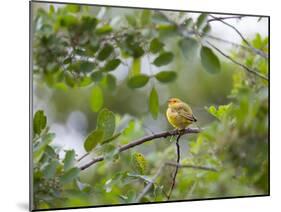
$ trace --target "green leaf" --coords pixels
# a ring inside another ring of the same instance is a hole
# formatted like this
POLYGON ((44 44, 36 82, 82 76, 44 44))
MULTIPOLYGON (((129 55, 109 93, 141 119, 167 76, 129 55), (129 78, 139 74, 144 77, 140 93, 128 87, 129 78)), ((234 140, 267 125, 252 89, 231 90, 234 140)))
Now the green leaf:
POLYGON ((64 170, 66 171, 71 168, 73 167, 75 160, 75 152, 74 150, 70 150, 66 152, 65 157, 63 161, 64 165, 64 170))
POLYGON ((131 55, 135 58, 139 58, 144 55, 144 51, 142 47, 138 44, 136 44, 132 46, 131 47, 132 54, 131 55))
POLYGON ((120 59, 114 59, 110 60, 106 63, 104 67, 104 71, 109 72, 114 70, 120 65, 121 61, 120 59))
POLYGON ((141 14, 141 19, 140 19, 141 21, 141 25, 144 26, 149 24, 150 23, 151 15, 151 11, 147 9, 143 9, 142 13, 141 14))
POLYGON ((68 64, 72 62, 72 58, 71 57, 67 57, 63 62, 63 64, 68 64))
POLYGON ((53 5, 50 5, 49 10, 49 14, 53 14, 55 11, 55 9, 53 5))
POLYGON ((158 53, 161 49, 162 51, 162 49, 164 45, 162 42, 160 42, 158 38, 154 38, 150 43, 150 46, 149 51, 153 53, 153 54, 158 53))
MULTIPOLYGON (((81 67, 80 64, 81 66, 81 61, 73 61, 68 65, 68 69, 71 73, 71 74, 75 72, 80 72, 81 67)), ((79 54, 81 53, 80 50, 77 49, 76 51, 78 55, 79 54)))
POLYGON ((187 29, 191 28, 193 25, 193 19, 191 18, 189 18, 184 21, 184 25, 186 28, 187 29))
POLYGON ((209 24, 205 25, 205 26, 202 30, 202 32, 203 36, 204 36, 210 32, 211 31, 211 27, 210 24, 209 24))
POLYGON ((66 71, 64 74, 64 79, 66 84, 70 87, 74 87, 75 85, 75 80, 73 75, 70 71, 66 71))
POLYGON ((138 152, 134 152, 136 153, 133 153, 131 161, 133 169, 138 173, 140 174, 144 174, 147 168, 147 162, 142 154, 138 152))
POLYGON ((85 61, 81 61, 80 64, 80 70, 85 73, 93 71, 94 67, 95 69, 95 64, 91 62, 85 61))
POLYGON ((148 76, 143 74, 139 74, 139 75, 134 76, 129 79, 127 83, 127 85, 131 88, 139 88, 145 86, 149 80, 149 77, 148 76))
POLYGON ((116 76, 110 75, 112 74, 107 74, 106 78, 105 79, 106 85, 109 90, 114 90, 116 87, 116 81, 117 81, 115 77, 116 76))
POLYGON ((262 42, 263 42, 260 34, 258 32, 255 37, 251 42, 254 48, 261 49, 262 47, 262 42))
POLYGON ((80 5, 70 4, 65 6, 65 10, 69 12, 76 13, 80 11, 80 5))
POLYGON ((177 26, 173 24, 158 24, 156 27, 157 30, 164 32, 166 31, 167 32, 172 31, 170 32, 175 32, 177 28, 177 26))
POLYGON ((49 179, 54 177, 56 172, 56 169, 59 163, 57 162, 59 161, 53 161, 49 163, 42 171, 43 174, 45 178, 49 179))
POLYGON ((97 144, 98 144, 103 140, 104 136, 104 131, 101 129, 97 129, 93 131, 89 134, 84 142, 84 149, 88 152, 89 152, 97 146, 97 144))
POLYGON ((125 17, 129 25, 133 27, 136 27, 137 23, 137 21, 134 15, 126 15, 125 17))
POLYGON ((100 51, 97 56, 97 59, 101 61, 103 61, 109 57, 113 51, 114 50, 112 46, 109 44, 105 44, 105 45, 100 51))
POLYGON ((103 94, 101 88, 98 86, 96 86, 92 89, 90 99, 90 106, 93 112, 96 112, 100 110, 103 105, 103 94))
POLYGON ((159 66, 167 65, 168 64, 172 61, 174 56, 172 52, 165 52, 161 54, 153 61, 153 63, 154 65, 159 66))
POLYGON ((122 133, 118 132, 120 133, 118 133, 107 139, 102 141, 101 144, 105 144, 110 142, 114 140, 119 137, 122 133))
POLYGON ((103 139, 105 140, 111 138, 115 130, 115 122, 116 122, 114 113, 111 111, 107 109, 103 109, 99 114, 97 120, 97 129, 101 129, 104 133, 103 139))
POLYGON ((68 89, 67 85, 64 83, 57 83, 55 84, 54 84, 53 88, 57 90, 60 90, 66 92, 68 89))
POLYGON ((185 57, 185 58, 190 59, 188 58, 193 58, 195 53, 195 51, 198 47, 198 41, 193 38, 184 38, 180 40, 179 40, 178 44, 180 49, 181 49, 181 51, 185 57))
POLYGON ((157 90, 153 87, 150 93, 149 100, 149 109, 151 114, 154 119, 156 119, 158 115, 159 107, 159 102, 158 97, 157 90))
POLYGON ((89 37, 89 42, 90 42, 87 46, 87 50, 90 54, 95 55, 96 53, 100 48, 101 47, 102 47, 99 41, 96 37, 91 37, 90 39, 89 37))
POLYGON ((161 82, 164 83, 170 82, 176 79, 177 77, 177 73, 173 71, 162 71, 158 73, 155 76, 156 79, 161 82))
POLYGON ((101 71, 96 71, 91 74, 91 78, 94 82, 98 82, 102 79, 103 75, 103 72, 101 71))
POLYGON ((33 129, 35 134, 40 134, 42 130, 46 127, 47 122, 47 118, 44 114, 44 111, 43 110, 39 110, 35 113, 33 121, 33 129))
POLYGON ((107 34, 111 32, 112 32, 112 27, 110 25, 106 24, 107 25, 103 25, 103 26, 96 29, 96 33, 99 35, 102 35, 107 34))
POLYGON ((63 183, 68 183, 72 181, 78 177, 79 176, 80 170, 80 169, 75 167, 73 168, 72 168, 67 171, 61 176, 60 181, 63 183))
POLYGON ((79 87, 84 87, 89 85, 93 82, 92 81, 91 77, 87 76, 83 76, 85 77, 81 77, 78 84, 79 87))
POLYGON ((110 144, 105 144, 102 149, 102 150, 105 160, 112 160, 117 159, 116 155, 117 156, 119 152, 119 149, 114 146, 116 145, 110 144))
POLYGON ((78 24, 78 20, 75 16, 71 15, 63 15, 65 16, 61 16, 59 19, 60 25, 63 27, 69 27, 69 28, 74 26, 78 24))
POLYGON ((98 20, 96 18, 87 16, 83 16, 81 20, 82 23, 81 24, 82 29, 86 31, 90 31, 89 32, 93 30, 97 26, 98 22, 98 20))
POLYGON ((220 68, 221 68, 220 62, 218 58, 213 52, 211 49, 205 46, 202 46, 200 54, 201 58, 201 62, 203 66, 209 73, 214 74, 220 72, 220 68))
POLYGON ((136 38, 135 34, 128 34, 122 42, 120 43, 123 54, 125 57, 130 56, 135 57, 133 58, 138 58, 144 55, 144 51, 142 47, 141 46, 140 42, 136 40, 136 38))
POLYGON ((177 27, 177 25, 173 24, 160 24, 156 26, 156 28, 158 31, 159 37, 163 39, 168 39, 172 37, 177 36, 179 35, 179 31, 177 27))
POLYGON ((59 157, 58 156, 52 146, 48 145, 47 145, 45 149, 45 153, 50 157, 55 158, 59 157))
POLYGON ((196 141, 190 142, 190 144, 189 148, 191 153, 194 154, 198 154, 200 150, 200 146, 201 147, 203 142, 203 138, 202 136, 198 136, 196 141))
POLYGON ((209 107, 204 108, 212 115, 218 119, 221 120, 225 117, 229 110, 231 110, 232 103, 225 105, 220 105, 217 109, 215 106, 211 106, 208 108, 209 107))
POLYGON ((207 13, 203 13, 197 18, 196 25, 198 30, 200 30, 204 28, 207 22, 208 15, 207 13))
POLYGON ((38 145, 33 148, 33 158, 36 163, 39 162, 42 157, 44 152, 45 152, 48 145, 52 142, 55 137, 55 134, 53 133, 48 133, 48 134, 43 136, 42 139, 42 140, 38 145))
POLYGON ((130 71, 130 76, 134 76, 137 75, 141 73, 141 58, 134 58, 132 64, 130 71))
POLYGON ((153 13, 153 17, 151 18, 153 18, 153 22, 156 23, 170 23, 169 19, 163 14, 161 13, 156 12, 158 13, 153 13))

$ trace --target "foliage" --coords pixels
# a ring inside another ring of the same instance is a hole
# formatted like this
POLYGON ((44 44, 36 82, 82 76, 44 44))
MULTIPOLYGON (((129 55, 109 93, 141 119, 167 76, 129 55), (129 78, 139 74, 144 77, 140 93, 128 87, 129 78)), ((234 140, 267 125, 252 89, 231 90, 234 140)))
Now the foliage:
POLYGON ((84 147, 87 152, 89 152, 94 148, 100 143, 102 144, 107 143, 112 140, 116 138, 116 135, 113 135, 115 131, 115 115, 110 111, 106 109, 103 109, 99 114, 97 121, 97 128, 88 135, 84 143, 84 147))
MULTIPOLYGON (((33 79, 39 97, 45 98, 43 91, 51 93, 52 103, 58 103, 53 107, 58 107, 56 117, 78 110, 83 113, 89 122, 88 128, 78 130, 85 130, 83 142, 77 141, 78 145, 84 147, 85 155, 80 155, 76 149, 66 149, 54 144, 58 137, 49 130, 52 123, 51 107, 44 111, 41 107, 34 113, 32 146, 33 154, 33 184, 34 208, 39 209, 112 204, 134 203, 147 185, 151 184, 151 188, 145 193, 140 202, 166 201, 175 167, 165 166, 155 180, 155 175, 166 161, 175 161, 175 137, 160 138, 120 152, 120 148, 157 130, 162 131, 168 129, 164 120, 167 96, 171 94, 194 97, 200 96, 204 101, 200 102, 204 112, 195 109, 202 132, 196 135, 182 136, 180 140, 182 158, 180 163, 194 166, 195 168, 179 168, 172 200, 193 199, 268 194, 268 110, 268 82, 240 66, 233 66, 222 59, 215 48, 208 43, 212 29, 209 14, 204 13, 195 18, 186 13, 176 13, 175 17, 161 11, 136 9, 131 13, 119 12, 117 16, 109 9, 101 7, 94 7, 69 4, 65 6, 51 6, 47 9, 38 8, 33 18, 33 59, 33 79), (81 170, 82 166, 94 159, 103 157, 103 161, 81 170), (190 70, 188 66, 192 66, 195 60, 199 63, 198 68, 190 70), (201 166, 215 169, 217 172, 196 168, 201 166), (196 84, 195 89, 188 90, 188 83, 196 84), (142 101, 147 105, 143 107, 142 101)), ((231 50, 228 56, 264 76, 268 76, 268 59, 253 51, 244 42, 231 50)), ((268 38, 258 34, 249 43, 256 50, 268 53, 268 38)))
POLYGON ((144 157, 141 153, 135 152, 132 156, 132 165, 134 168, 134 170, 140 174, 145 174, 146 168, 147 168, 146 161, 144 157))
MULTIPOLYGON (((98 112, 103 105, 103 93, 99 86, 102 81, 113 90, 116 88, 115 84, 116 78, 108 72, 114 72, 123 64, 127 64, 131 61, 130 71, 127 77, 127 85, 131 88, 142 88, 154 77, 161 82, 167 83, 176 79, 176 72, 172 71, 165 71, 166 66, 172 63, 174 59, 174 54, 164 42, 167 36, 172 35, 176 37, 181 37, 181 27, 172 22, 164 14, 147 10, 137 11, 138 16, 128 15, 125 16, 125 20, 128 24, 124 26, 122 17, 115 26, 110 25, 111 19, 101 19, 89 12, 89 7, 85 6, 75 5, 77 9, 73 11, 72 7, 60 7, 55 9, 51 6, 49 11, 39 9, 34 19, 34 26, 35 30, 34 39, 34 70, 34 74, 40 74, 48 85, 55 88, 80 87, 95 85, 92 91, 92 96, 90 102, 92 111, 98 112), (151 55, 155 58, 150 61, 150 66, 163 67, 164 70, 159 73, 147 75, 141 67, 141 61, 146 57, 150 58, 151 55)), ((187 58, 194 53, 196 48, 201 48, 201 59, 203 67, 210 73, 217 73, 220 69, 220 63, 218 58, 210 48, 203 46, 201 41, 208 32, 204 29, 211 26, 206 22, 208 15, 203 13, 194 24, 189 17, 182 24, 186 30, 195 30, 200 37, 192 36, 181 38, 179 40, 179 47, 183 53, 187 58)), ((157 117, 157 113, 150 111, 153 117, 157 117)))
MULTIPOLYGON (((49 208, 61 206, 62 207, 66 207, 70 205, 81 206, 84 204, 90 204, 90 198, 88 197, 92 192, 91 186, 81 182, 79 177, 80 169, 76 167, 75 152, 74 150, 65 150, 64 157, 62 157, 62 150, 52 144, 55 134, 50 132, 46 124, 43 129, 43 126, 40 133, 34 134, 32 143, 33 155, 33 199, 35 208, 49 208)), ((45 117, 45 125, 47 121, 43 111, 40 110, 35 113, 33 122, 35 130, 42 125, 37 121, 39 116, 45 117)))
POLYGON ((208 72, 213 73, 218 73, 220 70, 220 63, 218 58, 213 52, 210 48, 203 46, 201 49, 200 54, 202 62, 202 64, 208 72))

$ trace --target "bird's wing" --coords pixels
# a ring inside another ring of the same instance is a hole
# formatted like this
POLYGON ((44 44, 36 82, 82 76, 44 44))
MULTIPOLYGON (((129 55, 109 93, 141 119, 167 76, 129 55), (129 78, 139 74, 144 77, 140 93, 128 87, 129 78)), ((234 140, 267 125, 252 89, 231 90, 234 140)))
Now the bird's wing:
POLYGON ((180 116, 181 116, 185 118, 190 121, 195 122, 197 121, 195 117, 191 114, 190 114, 183 110, 179 110, 179 112, 178 112, 180 116))

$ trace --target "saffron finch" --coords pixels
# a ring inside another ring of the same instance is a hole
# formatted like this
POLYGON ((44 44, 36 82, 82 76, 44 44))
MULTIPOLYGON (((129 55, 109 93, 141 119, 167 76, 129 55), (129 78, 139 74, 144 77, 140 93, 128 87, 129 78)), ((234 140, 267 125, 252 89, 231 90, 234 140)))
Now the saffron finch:
POLYGON ((198 121, 197 120, 194 116, 192 110, 188 104, 184 102, 177 98, 170 98, 168 101, 168 108, 166 112, 166 115, 169 122, 172 126, 178 129, 183 129, 185 128, 194 122, 198 121))

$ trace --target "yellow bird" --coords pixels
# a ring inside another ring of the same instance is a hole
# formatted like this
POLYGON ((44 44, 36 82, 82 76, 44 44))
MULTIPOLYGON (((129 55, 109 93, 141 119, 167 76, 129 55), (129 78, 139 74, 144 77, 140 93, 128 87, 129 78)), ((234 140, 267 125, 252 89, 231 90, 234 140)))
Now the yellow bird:
POLYGON ((172 126, 180 130, 186 128, 186 127, 194 122, 198 121, 197 120, 194 116, 192 110, 189 105, 177 98, 170 98, 168 101, 168 108, 166 112, 166 115, 169 122, 172 126))

